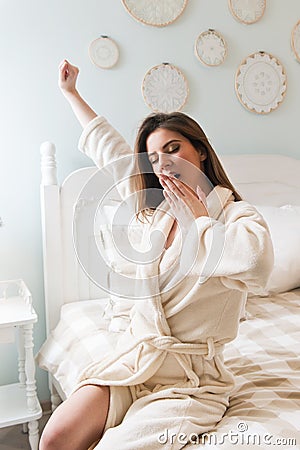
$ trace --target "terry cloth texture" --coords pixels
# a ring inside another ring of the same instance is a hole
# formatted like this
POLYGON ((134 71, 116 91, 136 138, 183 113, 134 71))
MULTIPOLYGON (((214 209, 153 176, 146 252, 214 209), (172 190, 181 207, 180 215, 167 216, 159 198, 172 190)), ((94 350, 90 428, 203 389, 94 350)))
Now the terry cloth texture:
MULTIPOLYGON (((174 240, 169 252, 164 252, 161 236, 167 236, 174 222, 168 203, 163 202, 148 222, 140 225, 143 229, 143 238, 140 252, 146 259, 136 265, 135 277, 131 280, 135 287, 136 296, 129 300, 129 325, 112 344, 112 352, 102 352, 105 356, 87 366, 80 375, 76 389, 85 384, 96 384, 114 386, 130 386, 133 402, 120 425, 107 431, 96 448, 102 449, 121 448, 125 450, 162 448, 158 438, 166 429, 175 434, 205 433, 215 427, 224 414, 228 405, 228 397, 234 385, 233 376, 223 362, 223 346, 236 337, 242 308, 247 291, 257 292, 265 285, 273 265, 272 246, 267 226, 258 211, 246 202, 234 202, 232 192, 217 185, 207 197, 209 217, 198 217, 184 238, 174 240), (175 276, 174 267, 177 275, 173 287, 162 288, 163 278, 175 276), (150 235, 152 245, 149 252, 150 235), (164 257, 164 266, 160 265, 164 257)), ((124 157, 132 155, 131 149, 123 139, 104 118, 97 117, 85 127, 78 146, 100 167, 107 166, 116 181, 120 181, 118 189, 125 201, 136 190, 130 175, 135 168, 134 164, 124 164, 124 157)), ((176 439, 163 448, 180 449, 183 445, 176 439)))

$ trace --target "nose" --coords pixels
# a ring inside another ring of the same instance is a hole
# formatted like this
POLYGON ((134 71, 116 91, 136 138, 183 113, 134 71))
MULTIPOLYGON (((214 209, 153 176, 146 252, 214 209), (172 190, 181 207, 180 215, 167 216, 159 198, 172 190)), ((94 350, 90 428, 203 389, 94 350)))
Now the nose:
POLYGON ((158 155, 158 168, 159 172, 162 172, 164 170, 169 170, 173 163, 172 158, 171 156, 163 153, 162 153, 158 155))

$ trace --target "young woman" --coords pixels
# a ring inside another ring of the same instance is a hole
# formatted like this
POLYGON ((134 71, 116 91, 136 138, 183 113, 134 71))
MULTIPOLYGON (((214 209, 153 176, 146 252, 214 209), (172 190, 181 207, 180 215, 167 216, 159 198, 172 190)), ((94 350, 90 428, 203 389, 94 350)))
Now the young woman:
MULTIPOLYGON (((135 148, 139 171, 127 184, 124 196, 137 193, 137 222, 144 232, 143 242, 152 243, 155 255, 137 266, 135 278, 138 282, 137 296, 130 301, 120 300, 120 307, 127 319, 127 325, 120 335, 114 351, 103 357, 99 348, 99 361, 86 368, 73 394, 54 411, 41 437, 40 450, 56 449, 85 450, 96 441, 98 449, 179 449, 200 434, 213 429, 225 413, 234 381, 232 375, 224 364, 222 355, 223 345, 234 339, 237 333, 241 310, 248 290, 257 291, 266 283, 273 264, 272 244, 265 222, 251 205, 242 200, 228 179, 219 160, 200 126, 191 118, 180 112, 168 114, 152 114, 144 120, 138 132, 135 148), (160 239, 155 244, 154 231, 159 231, 160 239)), ((59 86, 84 129, 78 146, 100 167, 117 164, 112 171, 117 181, 124 181, 118 161, 133 154, 130 147, 103 117, 98 117, 81 97, 76 88, 78 69, 64 59, 59 69, 59 86)))

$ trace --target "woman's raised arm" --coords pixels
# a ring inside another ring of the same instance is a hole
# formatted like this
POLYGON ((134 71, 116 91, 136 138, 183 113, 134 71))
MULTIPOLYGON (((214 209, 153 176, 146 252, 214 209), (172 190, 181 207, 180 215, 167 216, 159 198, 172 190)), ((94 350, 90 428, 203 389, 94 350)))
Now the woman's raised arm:
POLYGON ((79 69, 76 67, 70 64, 67 60, 63 60, 59 66, 59 78, 58 83, 61 90, 63 94, 70 104, 72 108, 75 115, 84 129, 91 120, 97 116, 97 115, 83 99, 77 90, 76 85, 79 69))
POLYGON ((108 173, 109 171, 116 182, 131 179, 126 183, 121 183, 122 187, 118 188, 122 198, 127 198, 131 193, 136 191, 136 187, 134 183, 134 177, 129 178, 133 171, 136 171, 132 150, 125 140, 110 124, 103 116, 98 116, 83 99, 77 91, 76 85, 79 69, 71 64, 66 60, 63 60, 59 67, 59 77, 58 84, 63 94, 72 107, 75 115, 84 129, 80 137, 78 145, 79 150, 92 159, 99 168, 107 167, 108 173), (126 161, 123 157, 127 157, 126 161))

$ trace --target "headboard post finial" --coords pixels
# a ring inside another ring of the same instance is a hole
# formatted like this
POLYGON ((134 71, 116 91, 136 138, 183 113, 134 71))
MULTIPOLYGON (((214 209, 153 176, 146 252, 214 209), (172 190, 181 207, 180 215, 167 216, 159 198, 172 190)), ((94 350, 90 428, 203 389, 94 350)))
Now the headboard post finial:
POLYGON ((56 149, 54 144, 50 142, 43 142, 40 147, 41 159, 41 171, 42 177, 41 184, 45 186, 50 185, 57 185, 57 169, 55 153, 56 155, 56 149))

